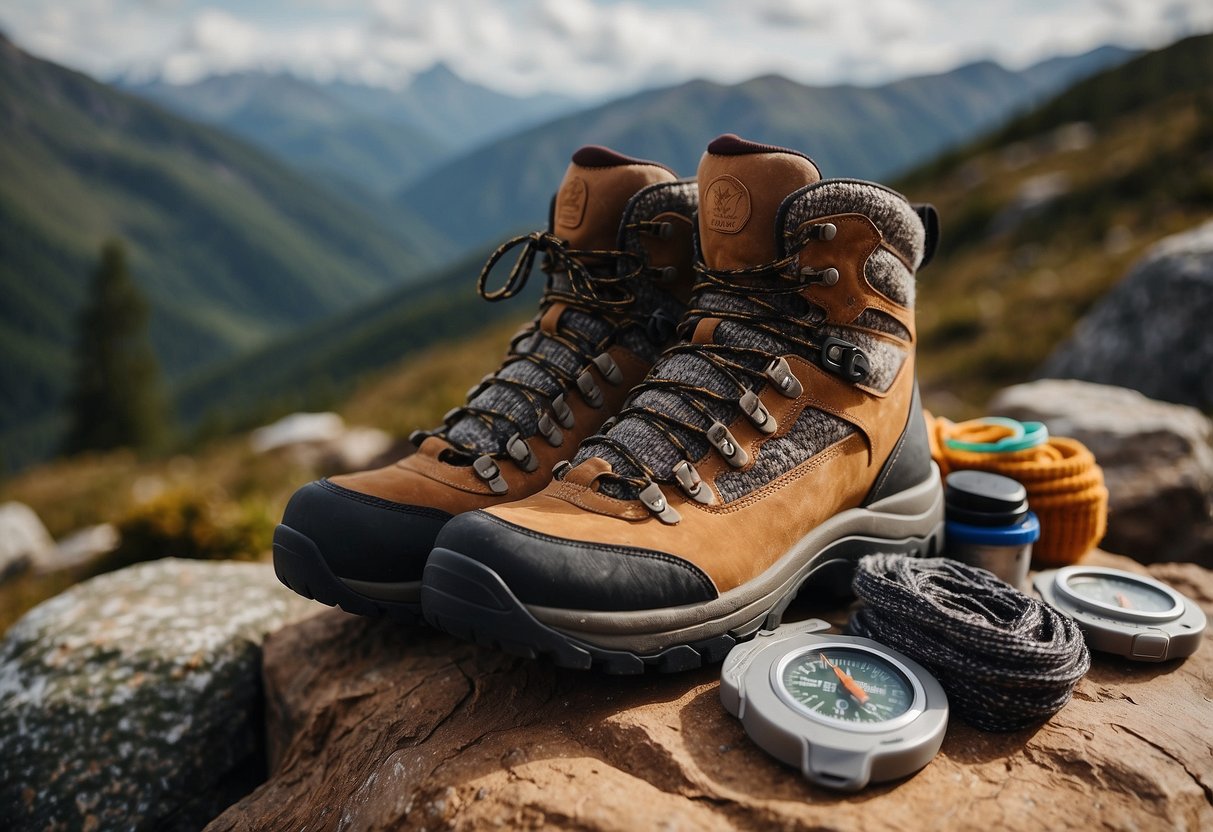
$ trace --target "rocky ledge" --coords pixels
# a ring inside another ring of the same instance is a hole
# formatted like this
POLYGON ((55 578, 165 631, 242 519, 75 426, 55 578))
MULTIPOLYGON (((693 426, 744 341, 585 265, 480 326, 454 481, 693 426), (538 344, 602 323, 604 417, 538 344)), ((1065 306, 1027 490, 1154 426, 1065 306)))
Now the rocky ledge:
MULTIPOLYGON (((914 777, 848 796, 817 789, 757 749, 718 702, 717 667, 682 675, 619 678, 565 671, 470 646, 421 627, 409 628, 329 612, 281 630, 266 641, 265 656, 270 779, 211 823, 210 830, 572 828, 586 830, 687 829, 910 829, 1213 828, 1213 723, 1210 719, 1213 646, 1182 662, 1149 665, 1098 655, 1071 704, 1045 725, 1011 734, 984 734, 953 720, 940 756, 914 777)), ((1151 565, 1148 572, 1171 583, 1213 613, 1213 573, 1192 564, 1151 565)), ((1145 571, 1125 558, 1095 554, 1093 561, 1145 571)), ((844 610, 825 615, 839 622, 844 610)))

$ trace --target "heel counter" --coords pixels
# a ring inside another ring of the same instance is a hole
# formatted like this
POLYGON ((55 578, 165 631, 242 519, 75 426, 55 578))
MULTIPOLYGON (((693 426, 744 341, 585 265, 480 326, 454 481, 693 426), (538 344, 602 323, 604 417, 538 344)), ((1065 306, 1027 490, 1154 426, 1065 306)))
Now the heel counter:
POLYGON ((866 506, 919 484, 929 477, 931 472, 931 457, 926 425, 922 409, 918 386, 915 382, 906 425, 894 448, 863 503, 866 506))

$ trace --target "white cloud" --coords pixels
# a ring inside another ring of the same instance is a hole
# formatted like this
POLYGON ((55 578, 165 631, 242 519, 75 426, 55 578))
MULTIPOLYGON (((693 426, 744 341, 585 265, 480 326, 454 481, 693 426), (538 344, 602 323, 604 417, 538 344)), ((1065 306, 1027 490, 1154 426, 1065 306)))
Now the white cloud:
POLYGON ((1187 32, 1213 30, 1213 4, 1205 0, 1066 0, 867 0, 840 4, 837 0, 705 0, 672 0, 657 4, 628 0, 379 0, 267 0, 257 3, 231 0, 6 0, 0 24, 20 43, 41 54, 104 76, 135 67, 164 72, 171 80, 186 81, 206 74, 252 68, 284 69, 312 77, 341 77, 395 86, 439 60, 467 78, 516 93, 546 90, 601 96, 700 76, 729 83, 772 71, 809 83, 876 82, 901 75, 944 70, 970 58, 992 57, 1014 65, 1112 42, 1151 47, 1187 32))

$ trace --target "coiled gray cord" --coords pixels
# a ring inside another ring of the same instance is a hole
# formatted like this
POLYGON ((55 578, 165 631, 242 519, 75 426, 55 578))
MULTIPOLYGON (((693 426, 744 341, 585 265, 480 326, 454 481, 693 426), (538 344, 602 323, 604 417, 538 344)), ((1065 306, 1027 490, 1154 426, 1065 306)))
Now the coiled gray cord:
POLYGON ((865 604, 850 618, 849 631, 896 649, 929 668, 947 692, 953 712, 977 728, 989 731, 1015 731, 1047 718, 1069 702, 1074 687, 1090 667, 1089 652, 1075 622, 985 571, 947 558, 920 559, 897 555, 870 555, 861 560, 854 579, 854 591, 865 604))

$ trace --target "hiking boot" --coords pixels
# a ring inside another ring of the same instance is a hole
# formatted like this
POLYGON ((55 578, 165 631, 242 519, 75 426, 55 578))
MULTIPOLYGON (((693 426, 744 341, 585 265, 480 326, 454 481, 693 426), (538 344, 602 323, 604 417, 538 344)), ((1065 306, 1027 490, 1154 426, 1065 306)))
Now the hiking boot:
POLYGON ((698 167, 700 262, 695 296, 679 329, 683 335, 632 393, 613 426, 590 439, 548 487, 532 497, 459 516, 441 531, 425 570, 422 597, 426 620, 454 634, 528 656, 547 654, 562 666, 632 673, 651 665, 677 671, 720 660, 736 642, 777 623, 802 584, 813 578, 844 590, 859 557, 873 552, 934 553, 942 541, 943 503, 939 474, 931 458, 915 380, 914 274, 933 246, 936 222, 928 205, 919 212, 900 195, 879 185, 851 180, 822 181, 814 162, 798 152, 751 143, 730 135, 713 140, 698 167))
POLYGON ((389 614, 408 621, 418 613, 422 569, 440 529, 453 515, 529 496, 550 482, 553 465, 574 455, 579 444, 619 409, 629 389, 641 379, 671 340, 693 284, 695 185, 656 163, 628 158, 600 146, 577 150, 552 205, 549 230, 514 238, 493 253, 480 276, 478 290, 487 300, 501 300, 520 292, 539 253, 548 279, 537 316, 513 338, 503 365, 469 391, 465 404, 447 413, 441 427, 410 436, 418 451, 390 466, 309 483, 294 494, 274 535, 274 565, 281 581, 300 594, 363 615, 389 614), (486 284, 497 263, 513 249, 519 251, 503 287, 491 291, 486 284))

